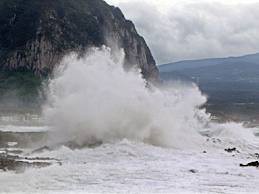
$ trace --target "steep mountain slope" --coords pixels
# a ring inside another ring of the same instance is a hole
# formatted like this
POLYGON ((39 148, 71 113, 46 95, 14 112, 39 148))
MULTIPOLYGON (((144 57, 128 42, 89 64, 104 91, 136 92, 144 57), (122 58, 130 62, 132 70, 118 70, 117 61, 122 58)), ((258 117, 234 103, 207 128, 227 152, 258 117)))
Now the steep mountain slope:
POLYGON ((140 67, 145 78, 149 80, 157 80, 159 75, 155 62, 149 49, 143 38, 137 32, 132 22, 125 19, 120 9, 109 5, 102 0, 10 0, 0 0, 0 68, 5 71, 30 70, 36 75, 44 75, 48 74, 64 55, 71 51, 76 51, 81 52, 92 46, 97 46, 106 45, 113 48, 117 46, 124 48, 126 57, 125 67, 127 68, 137 64, 140 67))

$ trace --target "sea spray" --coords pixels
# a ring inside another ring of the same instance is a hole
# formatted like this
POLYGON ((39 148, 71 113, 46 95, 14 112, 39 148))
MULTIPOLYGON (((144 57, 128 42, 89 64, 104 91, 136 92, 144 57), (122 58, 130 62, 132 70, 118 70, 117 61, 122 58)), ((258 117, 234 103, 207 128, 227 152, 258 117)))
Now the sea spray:
POLYGON ((124 55, 122 50, 114 56, 109 49, 104 48, 94 48, 84 56, 79 56, 76 54, 71 54, 63 59, 55 73, 54 78, 48 83, 48 102, 44 108, 43 112, 48 125, 52 126, 52 143, 61 143, 72 142, 82 146, 98 142, 110 142, 120 140, 124 138, 135 141, 140 141, 155 145, 179 148, 191 148, 199 145, 203 141, 203 137, 197 131, 205 126, 209 120, 209 116, 199 107, 206 102, 206 98, 195 85, 187 86, 180 85, 164 89, 154 87, 150 88, 142 76, 139 69, 135 68, 125 71, 123 67, 123 61, 124 55))

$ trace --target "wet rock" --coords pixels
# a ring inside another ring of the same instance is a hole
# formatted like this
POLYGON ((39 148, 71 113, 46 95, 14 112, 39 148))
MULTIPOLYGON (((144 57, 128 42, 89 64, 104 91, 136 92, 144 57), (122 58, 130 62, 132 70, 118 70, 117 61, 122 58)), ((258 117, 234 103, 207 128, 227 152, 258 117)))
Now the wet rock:
POLYGON ((0 169, 4 171, 9 171, 24 172, 26 168, 34 167, 35 168, 47 167, 48 166, 52 164, 49 162, 43 162, 35 160, 36 161, 26 161, 25 159, 18 156, 5 155, 1 154, 3 155, 0 155, 0 169))
POLYGON ((41 168, 49 166, 55 163, 61 165, 62 165, 61 161, 53 158, 35 157, 22 157, 24 156, 10 154, 9 150, 5 152, 2 152, 0 155, 0 170, 5 171, 15 171, 16 173, 20 173, 24 172, 27 168, 41 168))
POLYGON ((189 172, 194 173, 198 173, 198 171, 194 169, 190 169, 189 172))
POLYGON ((240 153, 235 147, 233 148, 228 148, 224 150, 229 153, 235 152, 240 153))
POLYGON ((254 161, 252 162, 251 162, 247 164, 240 164, 240 167, 259 167, 259 161, 254 161))

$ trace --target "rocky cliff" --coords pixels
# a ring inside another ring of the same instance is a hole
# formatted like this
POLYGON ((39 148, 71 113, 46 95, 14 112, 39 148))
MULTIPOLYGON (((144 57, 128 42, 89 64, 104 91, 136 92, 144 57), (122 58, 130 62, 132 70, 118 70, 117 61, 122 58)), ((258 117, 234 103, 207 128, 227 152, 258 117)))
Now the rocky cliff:
POLYGON ((137 32, 133 23, 125 18, 120 9, 109 5, 102 0, 0 0, 0 68, 3 70, 29 70, 38 75, 47 75, 61 59, 66 54, 72 51, 83 51, 92 46, 97 46, 106 45, 113 48, 115 44, 124 49, 126 57, 125 67, 127 68, 136 63, 141 69, 144 77, 148 80, 157 80, 159 75, 157 67, 150 51, 144 39, 137 32))

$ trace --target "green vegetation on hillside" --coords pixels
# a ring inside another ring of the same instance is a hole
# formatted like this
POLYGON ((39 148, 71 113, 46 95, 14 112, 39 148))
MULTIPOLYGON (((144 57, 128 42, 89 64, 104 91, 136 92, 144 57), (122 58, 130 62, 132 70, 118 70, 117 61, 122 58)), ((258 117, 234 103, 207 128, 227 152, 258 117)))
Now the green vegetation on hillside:
POLYGON ((0 71, 0 109, 5 110, 5 109, 16 108, 27 109, 40 107, 40 104, 44 98, 42 94, 43 84, 42 84, 45 78, 41 78, 28 71, 2 71, 4 70, 0 71))

